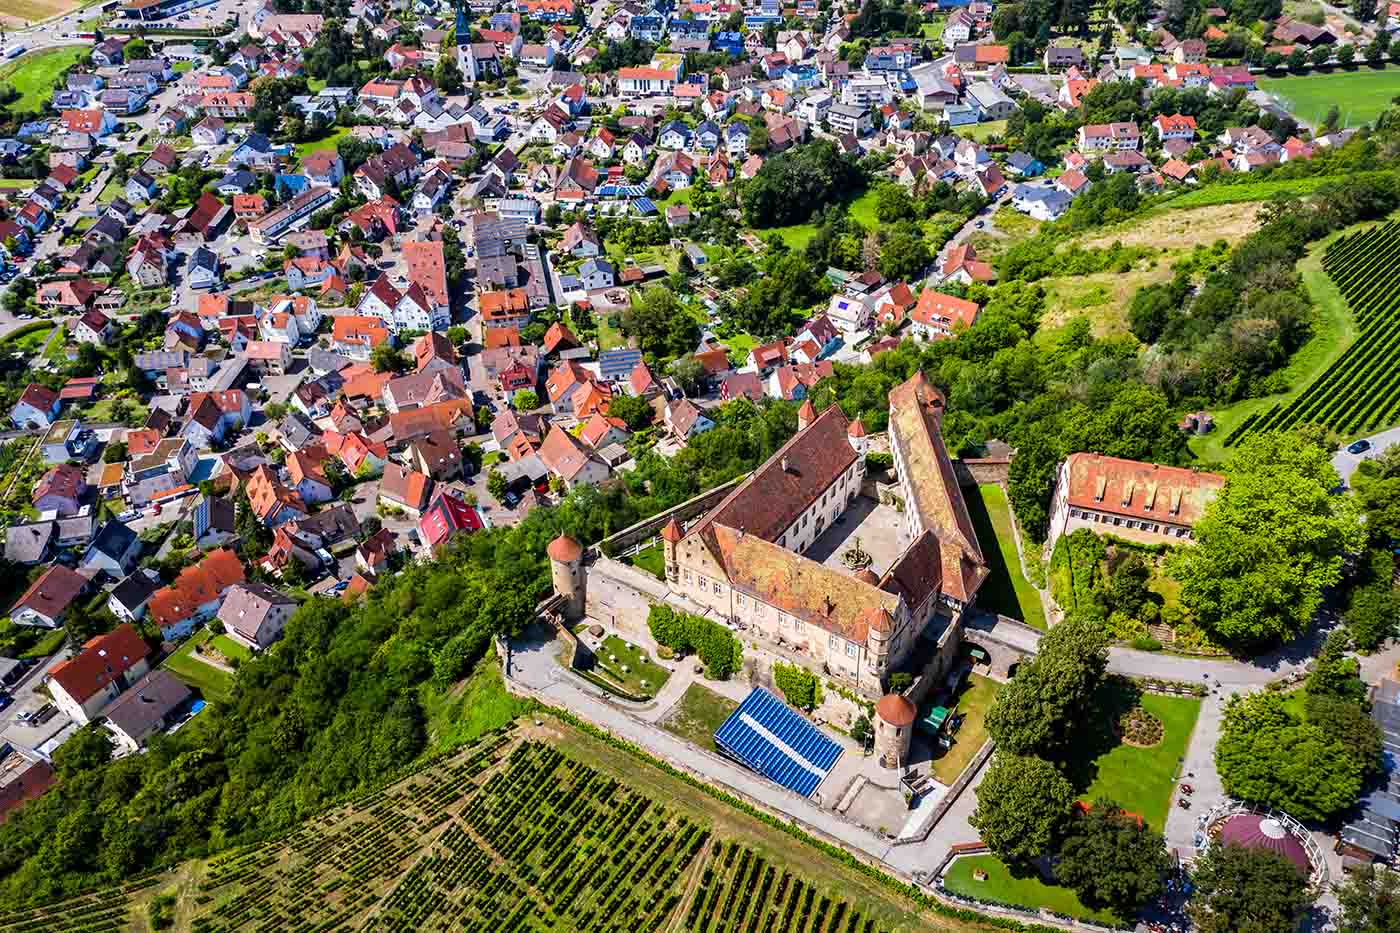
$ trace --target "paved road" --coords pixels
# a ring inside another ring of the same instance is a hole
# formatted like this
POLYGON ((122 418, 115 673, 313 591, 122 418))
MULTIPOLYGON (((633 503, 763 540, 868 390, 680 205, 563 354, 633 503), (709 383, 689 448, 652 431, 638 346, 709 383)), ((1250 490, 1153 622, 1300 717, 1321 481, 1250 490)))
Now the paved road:
POLYGON ((1371 449, 1362 454, 1358 455, 1348 453, 1345 447, 1338 450, 1332 457, 1332 463, 1343 483, 1350 485, 1351 477, 1362 460, 1374 458, 1388 448, 1400 442, 1400 426, 1365 438, 1371 442, 1371 449))

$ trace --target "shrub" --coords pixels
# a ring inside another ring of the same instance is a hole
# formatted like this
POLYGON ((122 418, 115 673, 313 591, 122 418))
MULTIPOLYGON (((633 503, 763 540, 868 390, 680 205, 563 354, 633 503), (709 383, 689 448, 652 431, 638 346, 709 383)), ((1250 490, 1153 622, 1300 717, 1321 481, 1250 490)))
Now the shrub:
POLYGON ((773 670, 775 684, 790 704, 800 708, 809 710, 820 704, 820 686, 816 676, 800 666, 777 662, 773 670))
POLYGON ((695 652, 705 666, 708 678, 725 680, 737 670, 742 660, 742 646, 732 633, 719 624, 695 615, 677 611, 666 605, 653 605, 649 613, 648 626, 657 643, 677 652, 695 652))

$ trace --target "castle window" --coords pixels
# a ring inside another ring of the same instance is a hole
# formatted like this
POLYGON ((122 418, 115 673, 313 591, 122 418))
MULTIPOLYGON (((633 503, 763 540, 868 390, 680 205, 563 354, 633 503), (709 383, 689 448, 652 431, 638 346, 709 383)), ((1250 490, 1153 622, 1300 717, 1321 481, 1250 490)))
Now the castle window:
POLYGON ((715 580, 713 587, 713 592, 718 595, 722 592, 721 586, 719 582, 715 580))
POLYGON ((848 657, 855 658, 857 655, 856 645, 852 642, 846 642, 846 653, 848 657))
POLYGON ((838 639, 834 634, 829 637, 829 648, 834 651, 838 648, 838 639))
POLYGON ((684 580, 686 584, 690 584, 692 581, 692 573, 687 569, 684 573, 684 580))
POLYGON ((746 601, 745 596, 741 593, 742 594, 737 594, 736 599, 738 606, 746 606, 746 601))

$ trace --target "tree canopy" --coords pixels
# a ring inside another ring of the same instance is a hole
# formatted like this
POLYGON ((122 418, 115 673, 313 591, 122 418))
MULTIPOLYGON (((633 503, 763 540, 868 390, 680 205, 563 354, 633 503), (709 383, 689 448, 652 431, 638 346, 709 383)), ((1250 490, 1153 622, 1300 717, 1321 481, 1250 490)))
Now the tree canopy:
POLYGON ((1202 933, 1294 933, 1299 915, 1310 902, 1305 879, 1292 862, 1272 851, 1229 844, 1209 846, 1195 864, 1192 877, 1195 888, 1188 909, 1192 920, 1202 933))
POLYGON ((1038 757, 1017 755, 998 749, 981 783, 976 786, 977 808, 969 821, 993 853, 1012 869, 1023 869, 1044 853, 1052 851, 1069 818, 1075 795, 1073 787, 1054 765, 1038 757))
POLYGON ((1144 904, 1161 893, 1165 874, 1172 866, 1162 834, 1151 829, 1140 818, 1125 812, 1111 800, 1097 800, 1087 811, 1077 814, 1068 825, 1055 867, 1056 879, 1075 890, 1086 904, 1096 907, 1106 907, 1122 918, 1133 918, 1144 904))
POLYGON ((1297 635, 1313 620, 1325 590, 1340 581, 1346 555, 1361 548, 1365 535, 1351 498, 1329 493, 1339 482, 1326 450, 1294 433, 1253 435, 1243 442, 1228 466, 1226 484, 1194 528, 1195 546, 1177 551, 1169 565, 1171 575, 1182 584, 1182 600, 1193 612, 1196 622, 1223 641, 1242 646, 1263 646, 1297 635))

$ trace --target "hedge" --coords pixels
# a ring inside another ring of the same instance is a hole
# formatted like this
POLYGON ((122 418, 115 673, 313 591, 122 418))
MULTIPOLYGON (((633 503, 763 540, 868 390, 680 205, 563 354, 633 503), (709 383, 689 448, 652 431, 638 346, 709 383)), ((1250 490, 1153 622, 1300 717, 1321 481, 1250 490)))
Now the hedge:
POLYGON ((668 605, 660 604, 651 606, 648 616, 649 630, 658 643, 677 652, 695 652, 705 665, 707 676, 719 680, 726 679, 739 668, 742 662, 742 645, 729 630, 715 622, 693 614, 677 611, 668 605))

